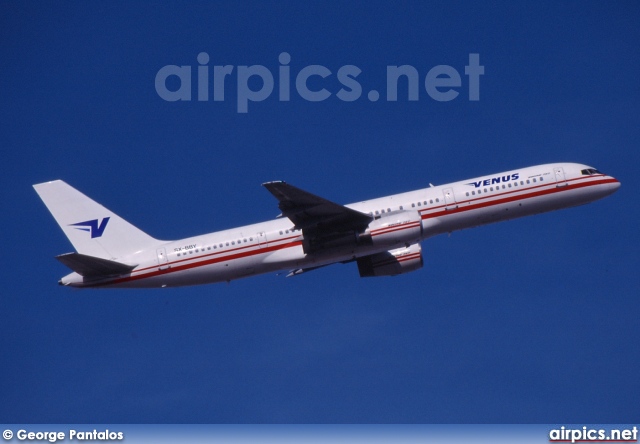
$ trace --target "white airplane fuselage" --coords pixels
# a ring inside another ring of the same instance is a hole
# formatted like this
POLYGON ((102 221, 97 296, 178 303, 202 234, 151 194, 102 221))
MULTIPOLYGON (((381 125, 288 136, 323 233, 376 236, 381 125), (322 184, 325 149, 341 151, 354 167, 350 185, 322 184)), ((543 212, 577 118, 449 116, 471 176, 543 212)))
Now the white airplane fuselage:
POLYGON ((589 203, 614 193, 621 185, 615 178, 603 174, 586 165, 571 163, 557 163, 524 168, 350 204, 345 207, 370 216, 373 220, 365 230, 335 239, 326 238, 320 248, 314 248, 305 237, 306 230, 297 228, 288 217, 174 241, 159 241, 154 247, 132 252, 125 257, 117 257, 118 262, 137 265, 129 272, 117 275, 84 277, 75 272, 61 279, 60 284, 75 287, 127 287, 131 288, 170 287, 223 282, 270 272, 294 270, 293 274, 329 264, 359 260, 366 269, 365 257, 378 258, 367 262, 384 267, 384 255, 389 255, 395 266, 404 261, 409 267, 399 273, 415 270, 423 265, 419 242, 432 236, 472 227, 589 203))

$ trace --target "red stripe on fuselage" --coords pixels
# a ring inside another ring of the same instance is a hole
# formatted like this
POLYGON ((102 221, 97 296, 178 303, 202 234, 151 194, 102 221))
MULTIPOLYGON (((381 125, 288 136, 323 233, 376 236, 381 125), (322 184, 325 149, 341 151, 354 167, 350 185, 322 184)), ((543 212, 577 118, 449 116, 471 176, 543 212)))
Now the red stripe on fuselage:
MULTIPOLYGON (((302 245, 302 241, 296 241, 285 244, 267 246, 262 248, 238 253, 196 262, 179 266, 151 272, 139 275, 116 279, 111 281, 98 283, 90 286, 98 286, 118 284, 162 275, 186 270, 212 264, 229 261, 275 251, 283 249, 302 245)), ((147 268, 158 268, 159 264, 155 266, 147 268)), ((166 264, 162 264, 164 267, 166 264)))
POLYGON ((383 234, 387 234, 392 232, 399 231, 409 228, 414 228, 419 226, 421 222, 413 222, 400 225, 396 225, 375 230, 372 231, 370 235, 375 236, 383 234))
MULTIPOLYGON (((183 259, 177 259, 162 265, 163 266, 172 266, 176 264, 197 260, 199 261, 203 258, 223 255, 227 255, 231 252, 245 250, 252 248, 256 251, 263 251, 268 247, 262 245, 274 244, 290 240, 299 238, 299 235, 295 235, 260 244, 254 244, 233 248, 225 250, 215 251, 214 252, 183 259)), ((137 269, 132 271, 132 274, 156 268, 160 265, 153 265, 145 268, 137 269)), ((186 252, 181 254, 187 254, 186 252)))
MULTIPOLYGON (((617 179, 592 180, 594 176, 571 179, 563 182, 568 185, 559 187, 557 182, 518 189, 496 194, 455 202, 458 207, 442 211, 442 208, 449 207, 454 204, 446 204, 428 209, 419 210, 422 220, 444 215, 455 214, 463 212, 526 199, 592 186, 610 183, 618 183, 617 179), (534 192, 529 192, 533 189, 547 188, 534 192), (464 204, 471 204, 463 208, 459 206, 464 204), (511 196, 496 199, 496 197, 512 195, 511 196), (583 180, 583 183, 569 183, 583 180), (484 199, 485 202, 472 204, 484 199)), ((301 236, 297 235, 268 242, 262 247, 255 244, 239 247, 233 249, 206 254, 197 258, 176 260, 162 265, 170 268, 99 283, 87 285, 88 286, 99 286, 116 284, 138 280, 186 270, 216 263, 228 261, 302 245, 302 240, 282 244, 272 245, 277 243, 292 239, 297 239, 301 236), (198 261, 182 265, 176 266, 174 265, 194 260, 198 261), (252 250, 241 252, 239 251, 254 247, 252 250), (236 254, 227 254, 235 250, 236 254), (200 260, 207 257, 212 259, 200 260)), ((405 224, 392 227, 386 227, 380 230, 398 231, 403 229, 415 227, 417 224, 405 224)), ((156 265, 133 271, 132 274, 157 268, 161 265, 156 265)), ((400 257, 395 260, 401 261, 414 258, 414 255, 400 257)), ((375 234, 384 234, 377 230, 375 234)))
MULTIPOLYGON (((600 185, 610 183, 618 183, 617 179, 591 180, 577 184, 567 184, 571 181, 580 180, 584 178, 579 178, 568 181, 566 186, 557 186, 557 183, 547 184, 495 194, 488 196, 464 200, 456 203, 459 208, 453 208, 443 211, 441 209, 452 205, 444 205, 421 211, 422 220, 447 214, 455 214, 463 212, 526 199, 573 190, 590 186, 600 185), (529 192, 531 189, 548 188, 534 192, 529 192), (496 199, 496 197, 511 195, 512 196, 496 199), (462 208, 459 206, 472 203, 462 208), (482 200, 486 202, 477 203, 473 203, 482 200)), ((592 176, 583 179, 588 179, 594 176, 592 176)))

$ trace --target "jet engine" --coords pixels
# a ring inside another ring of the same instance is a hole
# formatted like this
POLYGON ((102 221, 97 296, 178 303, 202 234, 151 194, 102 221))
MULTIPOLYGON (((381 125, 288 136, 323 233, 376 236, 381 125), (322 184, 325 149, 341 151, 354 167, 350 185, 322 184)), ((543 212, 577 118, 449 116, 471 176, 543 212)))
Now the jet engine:
POLYGON ((420 269, 423 265, 423 261, 420 244, 416 243, 409 246, 395 249, 357 259, 359 273, 361 277, 393 276, 406 273, 420 269))

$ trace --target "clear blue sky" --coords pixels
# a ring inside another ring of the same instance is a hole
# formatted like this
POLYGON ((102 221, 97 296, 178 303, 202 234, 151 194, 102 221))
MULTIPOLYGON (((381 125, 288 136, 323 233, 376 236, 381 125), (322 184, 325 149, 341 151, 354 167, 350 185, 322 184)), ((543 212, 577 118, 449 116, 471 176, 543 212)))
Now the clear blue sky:
POLYGON ((638 211, 640 124, 639 3, 630 2, 491 2, 385 3, 357 2, 178 3, 82 2, 66 4, 3 2, 0 18, 2 187, 4 247, 0 304, 0 417, 3 422, 140 423, 348 422, 423 423, 478 422, 634 422, 639 418, 640 304, 638 211), (618 178, 623 185, 616 195, 586 206, 441 236, 424 242, 425 268, 396 278, 360 279, 355 265, 336 265, 291 279, 271 274, 221 285, 163 290, 76 291, 56 285, 67 269, 53 258, 72 248, 30 185, 60 177, 155 237, 173 239, 266 220, 278 215, 277 201, 259 184, 281 179, 335 201, 346 203, 530 165, 560 161, 587 163, 618 178), (324 65, 334 74, 323 81, 310 78, 309 87, 333 92, 325 102, 308 102, 292 91, 290 102, 279 101, 277 90, 265 101, 249 104, 249 113, 237 113, 235 68, 220 102, 193 101, 162 101, 154 87, 155 74, 165 65, 192 65, 195 80, 198 53, 210 54, 209 65, 263 65, 277 76, 281 52, 290 53, 292 79, 305 65, 324 65), (435 65, 450 65, 461 73, 460 96, 448 102, 436 102, 424 92, 424 76, 435 65), (421 75, 419 101, 409 101, 401 88, 397 103, 385 100, 386 66, 412 64, 421 75), (336 72, 345 64, 359 67, 363 96, 352 103, 338 100, 336 72), (478 53, 485 72, 480 81, 480 101, 468 101, 469 84, 464 72, 470 53, 478 53), (373 88, 382 94, 376 103, 366 98, 373 88))

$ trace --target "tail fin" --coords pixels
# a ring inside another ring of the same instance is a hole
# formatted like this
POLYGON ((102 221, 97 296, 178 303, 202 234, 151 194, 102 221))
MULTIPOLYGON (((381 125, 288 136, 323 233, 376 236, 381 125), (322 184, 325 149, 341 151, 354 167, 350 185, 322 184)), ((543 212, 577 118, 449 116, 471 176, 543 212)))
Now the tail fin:
POLYGON ((61 180, 32 185, 76 250, 80 254, 106 259, 115 259, 125 257, 143 249, 153 248, 160 242, 145 233, 61 180))

